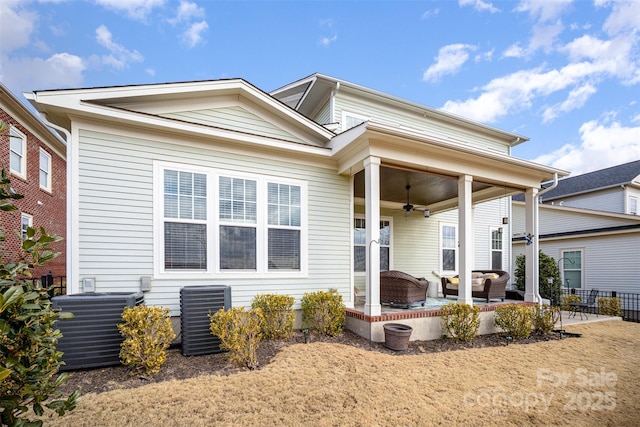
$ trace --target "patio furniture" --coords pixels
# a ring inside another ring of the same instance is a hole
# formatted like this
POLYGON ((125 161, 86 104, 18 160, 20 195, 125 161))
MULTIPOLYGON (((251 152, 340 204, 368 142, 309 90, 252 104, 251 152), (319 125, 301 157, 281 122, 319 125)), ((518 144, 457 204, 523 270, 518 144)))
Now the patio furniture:
MULTIPOLYGON (((472 270, 472 298, 484 298, 487 303, 492 299, 499 299, 503 302, 506 297, 506 286, 509 280, 510 276, 506 271, 498 270, 472 270)), ((441 277, 443 295, 445 298, 449 295, 458 296, 459 276, 451 277, 441 277)))
POLYGON ((598 312, 595 310, 596 306, 596 302, 599 290, 597 289, 592 289, 590 292, 586 302, 573 302, 569 303, 570 312, 568 317, 570 318, 571 316, 575 317, 577 312, 580 312, 580 317, 581 321, 583 312, 587 321, 588 319, 586 312, 592 309, 598 318, 598 312))
POLYGON ((420 303, 424 305, 426 299, 426 295, 429 283, 425 278, 417 278, 401 271, 393 270, 380 272, 380 301, 385 304, 409 306, 413 304, 420 303))

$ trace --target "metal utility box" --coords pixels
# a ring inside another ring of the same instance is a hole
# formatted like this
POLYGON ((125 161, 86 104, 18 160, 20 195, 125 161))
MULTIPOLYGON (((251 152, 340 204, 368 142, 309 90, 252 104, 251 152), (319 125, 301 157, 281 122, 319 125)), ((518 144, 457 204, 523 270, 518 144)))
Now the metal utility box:
POLYGON ((144 303, 144 297, 142 292, 135 293, 84 293, 59 296, 52 298, 52 307, 75 315, 72 319, 61 319, 56 322, 56 326, 63 335, 56 346, 58 350, 63 352, 62 359, 65 363, 60 370, 72 370, 76 369, 100 367, 120 364, 119 354, 120 350, 120 345, 123 339, 117 328, 117 324, 122 323, 122 314, 125 307, 131 307, 144 303))
POLYGON ((213 314, 221 308, 227 309, 231 307, 231 288, 227 286, 187 286, 180 289, 181 324, 182 346, 182 354, 186 356, 224 352, 220 347, 220 340, 215 336, 211 334, 209 314, 213 314))

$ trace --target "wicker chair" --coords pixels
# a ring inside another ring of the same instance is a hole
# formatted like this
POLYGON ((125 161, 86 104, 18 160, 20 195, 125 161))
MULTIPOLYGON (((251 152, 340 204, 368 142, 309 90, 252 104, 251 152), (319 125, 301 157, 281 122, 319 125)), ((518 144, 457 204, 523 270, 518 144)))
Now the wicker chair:
POLYGON ((393 270, 391 271, 385 271, 380 273, 380 299, 381 303, 387 304, 408 306, 413 304, 420 303, 424 305, 429 282, 423 278, 416 278, 406 273, 399 271, 393 270))
MULTIPOLYGON (((503 301, 506 297, 506 286, 508 283, 510 276, 506 271, 498 270, 472 270, 476 273, 496 273, 499 277, 496 279, 485 279, 481 290, 472 290, 472 297, 485 299, 487 303, 492 299, 499 299, 503 301)), ((458 288, 453 289, 451 286, 446 286, 450 283, 448 277, 441 277, 443 295, 445 298, 449 295, 458 296, 458 288)))

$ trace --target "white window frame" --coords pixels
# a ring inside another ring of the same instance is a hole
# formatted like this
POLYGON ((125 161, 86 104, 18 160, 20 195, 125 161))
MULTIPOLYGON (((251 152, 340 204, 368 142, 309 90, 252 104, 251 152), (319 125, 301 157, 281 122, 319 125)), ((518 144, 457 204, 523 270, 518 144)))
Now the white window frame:
POLYGON ((562 286, 563 288, 572 289, 584 289, 584 285, 585 257, 584 259, 585 250, 582 248, 567 248, 561 250, 560 254, 560 271, 562 286), (580 271, 580 287, 571 287, 567 286, 565 276, 565 271, 580 271), (565 256, 569 252, 576 252, 580 253, 581 267, 579 268, 571 268, 572 264, 569 263, 569 268, 565 268, 564 260, 569 258, 565 256))
POLYGON ((20 158, 20 171, 13 168, 11 164, 11 158, 9 159, 10 169, 11 173, 16 176, 27 179, 27 139, 26 135, 13 125, 10 125, 9 136, 10 134, 10 139, 9 143, 10 149, 10 158, 14 151, 11 148, 12 143, 17 139, 20 139, 22 143, 22 152, 20 158))
POLYGON ((492 269, 497 269, 504 270, 504 250, 505 246, 504 239, 504 227, 489 227, 489 259, 488 265, 490 265, 492 269), (493 233, 498 231, 501 235, 501 248, 498 250, 493 248, 493 233), (493 255, 495 251, 500 253, 501 264, 500 268, 494 268, 493 261, 493 255))
POLYGON ((639 199, 636 197, 632 196, 628 196, 628 214, 635 215, 640 215, 640 212, 638 208, 639 204, 639 199))
POLYGON ((353 127, 358 126, 356 125, 352 125, 354 126, 347 127, 347 120, 350 118, 362 121, 359 124, 370 120, 370 118, 366 116, 349 112, 347 111, 342 111, 342 119, 341 123, 342 131, 345 131, 353 127))
POLYGON ((439 268, 441 272, 441 275, 453 275, 457 274, 459 266, 459 234, 458 225, 454 223, 441 222, 439 228, 439 240, 438 244, 439 250, 439 268), (445 249, 453 250, 455 254, 455 263, 454 270, 445 270, 443 263, 443 250, 445 249), (446 247, 443 245, 444 231, 444 227, 450 227, 454 228, 455 232, 455 243, 454 247, 446 247))
MULTIPOLYGON (((380 216, 380 222, 385 221, 389 222, 389 245, 380 245, 380 247, 389 247, 389 270, 393 270, 393 230, 393 217, 385 216, 380 216)), ((357 276, 365 276, 367 271, 355 271, 355 260, 352 260, 354 273, 357 276)), ((365 215, 359 214, 354 215, 354 220, 364 220, 366 219, 365 215)), ((367 251, 366 244, 356 244, 353 240, 354 254, 355 252, 355 247, 358 246, 360 247, 365 246, 365 255, 367 251)), ((352 226, 355 231, 355 222, 352 226)), ((355 241, 355 232, 354 234, 354 239, 355 241)))
POLYGON ((21 215, 21 235, 23 240, 27 238, 27 228, 29 227, 33 227, 33 216, 29 214, 23 213, 21 215))
POLYGON ((189 165, 157 161, 154 164, 154 233, 156 244, 154 248, 154 268, 156 276, 162 278, 210 278, 214 276, 224 278, 253 278, 308 277, 308 182, 299 180, 189 165), (164 264, 164 191, 163 187, 165 170, 173 170, 205 174, 207 185, 207 268, 203 270, 166 270, 164 264), (220 269, 219 229, 221 224, 228 224, 219 220, 219 180, 222 176, 256 181, 257 187, 256 256, 256 270, 232 270, 220 269), (267 194, 268 182, 296 186, 300 188, 301 215, 300 222, 300 270, 268 269, 268 228, 277 227, 268 224, 267 194))
POLYGON ((40 188, 50 193, 52 189, 52 156, 45 150, 41 146, 40 150, 39 163, 39 180, 40 188), (42 156, 46 157, 48 160, 49 170, 44 170, 42 166, 42 156), (43 186, 42 178, 41 176, 43 172, 46 173, 46 181, 43 186))

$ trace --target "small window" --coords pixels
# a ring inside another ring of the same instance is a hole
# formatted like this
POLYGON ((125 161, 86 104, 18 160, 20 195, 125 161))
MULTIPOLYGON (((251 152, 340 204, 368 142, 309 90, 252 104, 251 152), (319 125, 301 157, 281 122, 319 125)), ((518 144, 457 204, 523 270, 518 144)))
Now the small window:
POLYGON ((568 250, 562 252, 561 263, 562 266, 561 273, 563 281, 563 287, 570 288, 581 289, 583 286, 583 270, 582 266, 583 254, 582 250, 568 250))
MULTIPOLYGON (((363 218, 354 218, 354 272, 366 272, 366 220, 363 218)), ((380 271, 386 271, 390 270, 391 252, 391 236, 392 232, 390 219, 380 219, 380 271)))
POLYGON ((342 117, 342 122, 343 132, 362 123, 369 120, 369 118, 365 116, 358 115, 347 112, 343 112, 342 117))
POLYGON ((638 215, 638 198, 630 196, 628 199, 628 207, 629 211, 628 213, 632 215, 638 215))
POLYGON ((497 270, 502 270, 503 241, 503 235, 502 228, 491 229, 491 268, 497 270))
POLYGON ((26 145, 27 139, 25 135, 13 126, 10 126, 10 169, 12 173, 26 179, 26 145))
POLYGON ((441 237, 440 241, 441 251, 441 266, 442 272, 451 273, 457 271, 458 249, 457 226, 444 224, 441 227, 441 237))
POLYGON ((40 188, 47 191, 51 191, 51 165, 52 160, 51 155, 41 148, 40 150, 39 169, 40 188))
POLYGON ((30 214, 22 213, 21 218, 21 235, 23 240, 27 238, 27 230, 28 228, 33 226, 33 218, 30 214))

